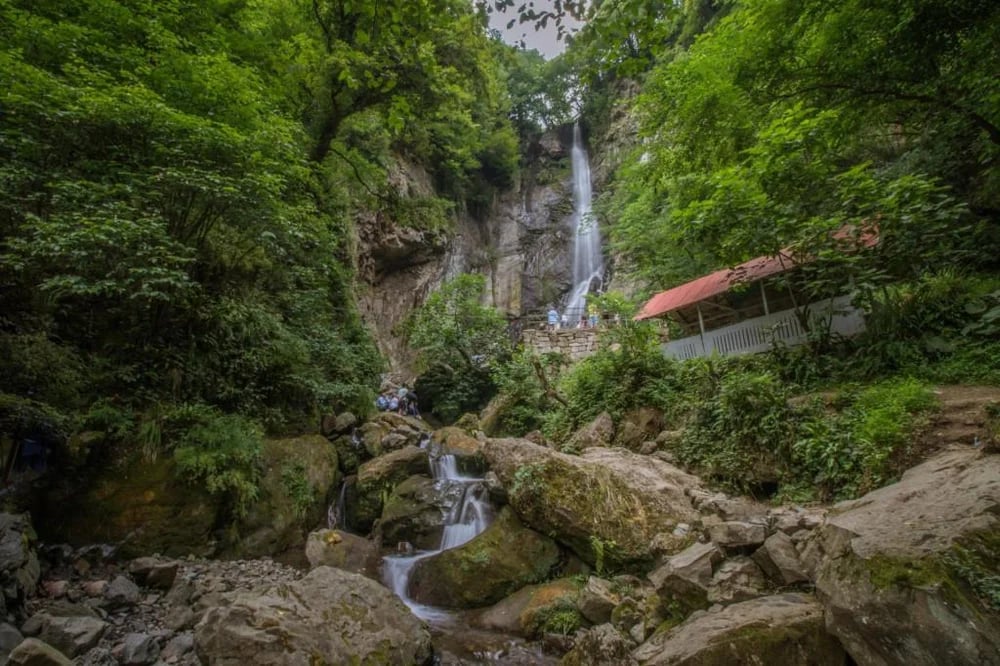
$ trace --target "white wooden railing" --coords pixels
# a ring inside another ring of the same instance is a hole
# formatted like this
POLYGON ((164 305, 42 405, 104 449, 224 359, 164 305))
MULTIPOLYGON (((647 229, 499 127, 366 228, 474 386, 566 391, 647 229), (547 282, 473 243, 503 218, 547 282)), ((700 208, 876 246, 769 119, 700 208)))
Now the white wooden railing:
MULTIPOLYGON (((764 352, 769 349, 776 340, 787 346, 794 346, 804 343, 808 333, 803 329, 794 309, 790 309, 751 319, 718 329, 705 332, 704 336, 697 335, 667 342, 662 347, 664 354, 683 360, 712 354, 733 355, 764 352)), ((810 319, 815 327, 826 326, 828 319, 831 332, 848 338, 864 330, 864 320, 862 312, 851 305, 850 295, 809 304, 810 319)))

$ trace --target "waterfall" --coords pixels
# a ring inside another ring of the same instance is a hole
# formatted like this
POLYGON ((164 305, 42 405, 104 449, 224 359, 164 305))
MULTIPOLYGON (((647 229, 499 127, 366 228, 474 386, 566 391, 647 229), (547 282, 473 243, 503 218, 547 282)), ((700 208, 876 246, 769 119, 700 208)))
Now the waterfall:
POLYGON ((603 277, 603 262, 600 232, 597 224, 592 215, 592 197, 589 159, 583 144, 579 123, 574 123, 571 156, 573 180, 574 209, 572 221, 574 235, 573 246, 573 290, 565 309, 572 325, 586 314, 586 296, 595 280, 599 283, 603 277))
POLYGON ((338 529, 338 527, 344 527, 346 512, 345 505, 347 484, 346 480, 341 482, 340 489, 337 496, 337 499, 328 506, 327 517, 327 529, 338 529))
POLYGON ((386 584, 417 616, 425 620, 442 619, 448 616, 447 612, 414 602, 408 595, 409 575, 414 565, 420 560, 464 544, 485 530, 492 518, 492 510, 488 500, 486 487, 482 479, 461 474, 458 470, 457 460, 454 455, 444 454, 427 442, 422 442, 421 447, 427 449, 433 478, 442 489, 456 484, 462 488, 461 500, 455 504, 444 518, 444 528, 440 547, 435 550, 387 556, 383 558, 383 577, 386 584))

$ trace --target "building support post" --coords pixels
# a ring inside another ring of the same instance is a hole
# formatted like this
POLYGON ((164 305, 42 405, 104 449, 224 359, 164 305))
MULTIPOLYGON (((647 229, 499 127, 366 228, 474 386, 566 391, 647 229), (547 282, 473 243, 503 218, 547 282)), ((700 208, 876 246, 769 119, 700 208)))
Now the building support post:
POLYGON ((760 287, 763 305, 764 313, 765 316, 769 316, 769 308, 766 296, 766 292, 763 279, 760 283, 760 287))
POLYGON ((698 320, 699 324, 701 345, 702 347, 703 356, 707 356, 707 351, 705 341, 705 331, 703 317, 701 308, 699 302, 696 307, 697 307, 698 320))

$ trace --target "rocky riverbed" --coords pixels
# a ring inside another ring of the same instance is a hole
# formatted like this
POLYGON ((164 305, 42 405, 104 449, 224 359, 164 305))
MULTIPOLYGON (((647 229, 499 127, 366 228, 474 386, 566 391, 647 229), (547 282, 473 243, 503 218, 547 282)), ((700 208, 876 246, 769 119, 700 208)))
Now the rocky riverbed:
MULTIPOLYGON (((354 437, 329 428, 338 463, 326 496, 345 501, 332 515, 354 532, 323 528, 299 537, 298 569, 266 558, 222 560, 193 557, 127 557, 114 547, 38 544, 27 515, 0 515, 0 578, 6 622, 0 626, 0 652, 16 664, 354 663, 389 664, 727 664, 736 661, 791 664, 1000 664, 1000 615, 991 582, 997 577, 1000 500, 1000 455, 954 445, 907 472, 899 482, 852 501, 826 507, 771 506, 716 492, 671 463, 668 451, 587 446, 580 455, 562 453, 527 439, 491 439, 451 427, 433 434, 419 421, 388 415, 362 425, 354 437), (472 486, 493 503, 490 526, 453 549, 434 552, 472 486), (382 582, 381 557, 416 544, 423 549, 397 598, 382 582), (452 477, 462 479, 459 486, 440 482, 446 457, 452 477)), ((266 526, 260 513, 251 535, 266 526)))

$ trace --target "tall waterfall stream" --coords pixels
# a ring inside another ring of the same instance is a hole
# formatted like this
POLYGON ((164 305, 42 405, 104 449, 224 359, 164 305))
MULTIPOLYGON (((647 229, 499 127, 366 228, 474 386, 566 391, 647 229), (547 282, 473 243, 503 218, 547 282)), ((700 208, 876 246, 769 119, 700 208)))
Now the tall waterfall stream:
MULTIPOLYGON (((565 312, 577 320, 586 314, 586 296, 595 282, 600 283, 603 278, 604 271, 600 231, 596 222, 592 216, 592 196, 589 158, 583 143, 581 130, 578 121, 573 128, 573 141, 571 151, 571 161, 573 180, 574 210, 572 220, 573 232, 573 290, 566 306, 565 312)), ((571 320, 571 324, 577 323, 571 320)))

